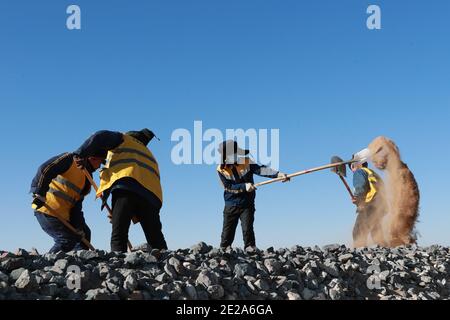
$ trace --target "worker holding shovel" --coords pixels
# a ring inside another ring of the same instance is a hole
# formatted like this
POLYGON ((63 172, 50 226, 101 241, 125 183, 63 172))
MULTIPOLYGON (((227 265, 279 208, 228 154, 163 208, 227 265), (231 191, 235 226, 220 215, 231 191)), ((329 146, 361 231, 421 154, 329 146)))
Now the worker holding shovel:
MULTIPOLYGON (((90 184, 86 177, 84 172, 77 167, 75 154, 71 153, 65 153, 50 159, 40 166, 32 182, 30 191, 33 195, 32 207, 35 212, 35 215, 41 227, 47 234, 53 238, 54 244, 49 253, 55 253, 61 251, 67 252, 72 250, 93 249, 89 242, 91 236, 91 232, 85 221, 82 209, 82 203, 84 198, 90 191, 90 184)), ((94 154, 87 159, 86 167, 90 175, 99 167, 104 160, 104 157, 94 154)))
POLYGON ((353 231, 353 239, 355 247, 364 247, 368 245, 368 236, 370 235, 374 243, 381 246, 386 246, 382 229, 382 220, 387 212, 387 208, 384 191, 384 184, 380 176, 374 171, 368 168, 368 163, 363 161, 355 162, 349 165, 353 173, 353 182, 355 190, 353 202, 357 207, 357 217, 353 231))
POLYGON ((255 188, 253 176, 254 174, 265 177, 274 178, 279 178, 285 182, 289 180, 286 174, 277 171, 270 168, 253 163, 248 157, 249 151, 239 148, 237 142, 230 140, 224 142, 220 145, 218 150, 222 157, 222 164, 217 168, 219 176, 225 190, 224 195, 225 203, 223 227, 221 242, 221 248, 225 249, 233 244, 238 223, 240 219, 243 234, 245 249, 255 248, 256 244, 253 223, 254 225, 256 186, 255 188))
POLYGON ((162 206, 162 189, 160 181, 159 166, 154 156, 147 146, 154 137, 153 132, 147 129, 142 130, 123 133, 103 130, 95 133, 85 141, 83 145, 76 152, 79 157, 79 167, 83 169, 83 164, 91 155, 101 153, 107 156, 107 164, 100 172, 100 185, 97 191, 97 197, 101 197, 106 201, 108 195, 112 193, 112 216, 111 251, 127 252, 129 229, 132 219, 140 223, 148 243, 153 249, 168 249, 162 230, 162 225, 160 219, 160 210, 162 206))

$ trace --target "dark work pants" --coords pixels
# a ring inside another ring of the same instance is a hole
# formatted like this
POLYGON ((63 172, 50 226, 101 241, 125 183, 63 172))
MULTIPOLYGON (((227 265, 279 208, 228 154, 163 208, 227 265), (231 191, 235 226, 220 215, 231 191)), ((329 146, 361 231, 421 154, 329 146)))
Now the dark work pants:
POLYGON ((374 200, 372 203, 362 205, 358 208, 357 213, 358 214, 353 230, 353 239, 355 247, 364 247, 368 245, 367 240, 367 236, 370 234, 375 244, 382 246, 386 245, 383 235, 382 230, 382 220, 386 212, 386 208, 383 202, 374 200))
POLYGON ((132 218, 134 216, 138 217, 147 241, 152 248, 159 249, 167 249, 167 245, 162 232, 162 226, 159 213, 160 209, 155 207, 144 198, 133 192, 118 189, 112 192, 112 224, 111 247, 112 251, 127 252, 128 233, 132 218))
MULTIPOLYGON (((60 251, 67 252, 74 250, 85 250, 89 249, 81 242, 81 237, 75 234, 56 218, 46 214, 35 211, 35 215, 41 227, 47 234, 53 238, 54 244, 49 253, 55 253, 60 251)), ((91 231, 85 222, 82 212, 78 212, 71 215, 71 219, 69 222, 75 229, 83 231, 87 240, 90 241, 91 237, 91 231)))
POLYGON ((254 225, 255 207, 225 207, 223 215, 224 216, 222 236, 221 239, 221 247, 226 247, 231 246, 234 240, 236 230, 239 220, 241 221, 241 225, 242 229, 245 248, 256 245, 253 225, 254 225))

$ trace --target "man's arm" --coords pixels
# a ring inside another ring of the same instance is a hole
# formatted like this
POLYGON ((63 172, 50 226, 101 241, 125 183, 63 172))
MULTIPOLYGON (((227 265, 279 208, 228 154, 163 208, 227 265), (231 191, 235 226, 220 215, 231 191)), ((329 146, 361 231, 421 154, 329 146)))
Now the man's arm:
POLYGON ((119 132, 107 131, 108 130, 103 130, 95 133, 88 138, 82 145, 79 149, 75 151, 75 154, 81 158, 87 158, 93 156, 97 156, 101 155, 105 157, 108 151, 114 149, 120 145, 123 141, 123 134, 119 132))
POLYGON ((278 178, 279 171, 277 171, 267 166, 263 165, 254 164, 250 164, 250 168, 251 172, 259 176, 270 178, 278 178))
POLYGON ((40 166, 38 170, 36 175, 32 181, 31 186, 30 193, 39 195, 45 197, 48 190, 51 182, 56 176, 65 172, 69 169, 73 162, 73 154, 69 153, 65 153, 50 159, 40 166))

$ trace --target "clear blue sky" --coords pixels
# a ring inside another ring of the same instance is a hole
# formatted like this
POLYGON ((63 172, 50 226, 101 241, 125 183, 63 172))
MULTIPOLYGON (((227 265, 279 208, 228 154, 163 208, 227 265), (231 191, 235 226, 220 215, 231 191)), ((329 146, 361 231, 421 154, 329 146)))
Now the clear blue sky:
MULTIPOLYGON (((404 158, 416 176, 421 190, 420 244, 450 244, 449 179, 450 60, 449 23, 450 1, 335 1, 261 0, 93 1, 16 1, 0 1, 0 94, 2 149, 0 248, 10 250, 35 246, 43 252, 51 247, 51 240, 40 228, 30 207, 29 186, 38 166, 51 156, 76 149, 93 131, 104 129, 124 131, 149 127, 162 139, 150 146, 160 163, 165 202, 161 215, 169 248, 187 247, 201 240, 218 246, 222 223, 223 197, 214 166, 174 166, 170 158, 172 130, 179 128, 192 129, 194 120, 202 120, 205 128, 280 128, 281 169, 290 172, 327 163, 334 153, 346 158, 363 148, 377 135, 386 135, 398 143, 404 158), (369 4, 379 4, 382 10, 382 31, 369 31, 366 27, 366 9, 369 4), (74 2, 82 9, 82 31, 66 30, 66 7, 74 2)), ((259 247, 349 243, 355 218, 354 208, 337 177, 327 171, 299 178, 289 183, 260 188, 257 198, 256 233, 259 247)), ((91 195, 85 201, 85 216, 93 232, 93 245, 109 250, 110 225, 91 195)), ((130 232, 133 244, 145 242, 140 226, 134 226, 130 232)), ((239 228, 236 245, 243 245, 239 228)))

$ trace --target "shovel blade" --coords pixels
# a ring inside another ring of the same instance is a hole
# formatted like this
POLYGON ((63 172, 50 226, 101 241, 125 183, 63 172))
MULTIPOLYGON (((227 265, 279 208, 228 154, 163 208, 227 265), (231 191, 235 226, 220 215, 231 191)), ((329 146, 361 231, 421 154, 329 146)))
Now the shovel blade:
MULTIPOLYGON (((346 177, 346 173, 347 173, 345 164, 342 164, 342 165, 332 168, 331 171, 343 177, 346 177)), ((332 164, 337 163, 344 162, 344 160, 337 156, 333 156, 331 160, 331 162, 332 164)))

